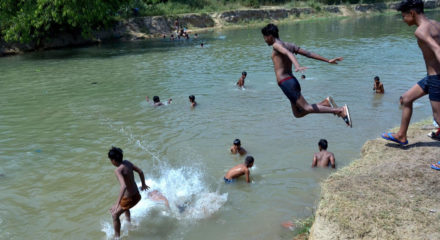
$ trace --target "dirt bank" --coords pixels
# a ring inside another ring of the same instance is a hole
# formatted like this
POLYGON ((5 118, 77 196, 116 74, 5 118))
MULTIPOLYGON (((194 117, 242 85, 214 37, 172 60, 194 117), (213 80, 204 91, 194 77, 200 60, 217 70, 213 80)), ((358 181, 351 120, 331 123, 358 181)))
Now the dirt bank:
MULTIPOLYGON (((302 8, 293 8, 265 7, 258 9, 246 9, 207 14, 183 14, 178 16, 180 24, 190 29, 198 31, 226 27, 241 27, 248 26, 244 23, 254 22, 262 22, 268 20, 275 21, 306 19, 311 17, 320 16, 352 16, 362 14, 368 14, 382 12, 396 9, 397 3, 388 3, 344 5, 321 6, 313 8, 308 7, 302 8)), ((0 56, 4 56, 37 50, 42 50, 89 45, 117 39, 128 41, 137 40, 162 36, 164 33, 168 35, 174 31, 174 23, 175 17, 159 16, 153 16, 151 17, 139 17, 121 21, 114 24, 111 28, 101 31, 94 32, 91 38, 83 38, 82 36, 69 33, 65 33, 53 39, 44 41, 37 46, 35 43, 22 44, 16 43, 7 43, 0 41, 0 56)), ((435 8, 440 6, 440 0, 427 0, 425 3, 425 8, 435 8)))
POLYGON ((431 122, 426 121, 411 126, 408 134, 409 146, 402 147, 381 139, 370 140, 363 146, 361 158, 331 175, 322 185, 321 199, 316 214, 315 221, 310 234, 311 240, 347 239, 440 239, 440 171, 431 170, 430 164, 440 160, 440 142, 432 140, 426 134, 433 130, 427 129, 431 122))

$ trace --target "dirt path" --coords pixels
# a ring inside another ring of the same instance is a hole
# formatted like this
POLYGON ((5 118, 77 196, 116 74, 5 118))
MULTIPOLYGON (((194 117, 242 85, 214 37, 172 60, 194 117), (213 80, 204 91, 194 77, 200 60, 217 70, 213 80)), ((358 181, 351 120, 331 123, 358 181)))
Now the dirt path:
POLYGON ((322 185, 322 194, 316 215, 315 222, 311 230, 310 238, 315 240, 336 239, 440 239, 440 172, 430 168, 430 164, 440 161, 440 142, 433 140, 426 135, 433 130, 428 128, 430 122, 426 121, 411 126, 408 135, 409 145, 405 147, 380 139, 368 141, 362 148, 362 157, 329 177, 322 185))

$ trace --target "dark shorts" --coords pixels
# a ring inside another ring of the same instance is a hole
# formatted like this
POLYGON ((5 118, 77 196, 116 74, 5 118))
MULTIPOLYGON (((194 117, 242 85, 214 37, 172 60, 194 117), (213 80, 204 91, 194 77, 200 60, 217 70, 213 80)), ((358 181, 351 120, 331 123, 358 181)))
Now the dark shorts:
POLYGON ((435 101, 440 102, 440 75, 429 75, 424 78, 417 83, 423 90, 425 93, 429 94, 429 98, 431 101, 435 101))
POLYGON ((281 80, 278 84, 279 86, 292 103, 296 104, 296 102, 299 98, 301 95, 301 89, 300 85, 298 81, 294 76, 291 76, 281 80))
POLYGON ((225 183, 229 184, 235 182, 235 179, 228 179, 224 177, 224 179, 225 183))

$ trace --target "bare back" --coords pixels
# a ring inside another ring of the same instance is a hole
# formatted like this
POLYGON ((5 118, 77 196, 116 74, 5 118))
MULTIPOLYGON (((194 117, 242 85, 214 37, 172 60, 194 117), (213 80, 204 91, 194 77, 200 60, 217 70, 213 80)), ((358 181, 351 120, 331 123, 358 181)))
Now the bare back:
MULTIPOLYGON (((272 55, 272 60, 273 60, 275 75, 276 73, 277 82, 280 82, 281 80, 293 75, 292 70, 292 62, 287 55, 282 54, 276 50, 274 48, 272 55)), ((282 42, 281 40, 277 39, 275 44, 279 44, 283 46, 289 51, 293 53, 297 54, 299 49, 300 48, 295 45, 290 43, 282 42)))
POLYGON ((225 178, 228 179, 234 179, 246 174, 246 172, 249 173, 249 169, 244 165, 246 164, 238 164, 232 168, 225 174, 225 178))
POLYGON ((422 22, 415 32, 415 35, 418 41, 418 44, 423 54, 427 70, 428 75, 440 75, 440 62, 435 55, 435 51, 440 50, 440 23, 433 20, 428 19, 422 22))
POLYGON ((126 160, 125 159, 122 163, 115 171, 118 171, 123 177, 126 187, 126 191, 123 196, 130 197, 136 195, 139 191, 134 179, 133 168, 133 164, 130 162, 126 160))
POLYGON ((335 165, 335 161, 334 154, 325 150, 323 150, 319 152, 314 154, 314 157, 313 166, 322 167, 327 167, 331 164, 334 169, 335 165))

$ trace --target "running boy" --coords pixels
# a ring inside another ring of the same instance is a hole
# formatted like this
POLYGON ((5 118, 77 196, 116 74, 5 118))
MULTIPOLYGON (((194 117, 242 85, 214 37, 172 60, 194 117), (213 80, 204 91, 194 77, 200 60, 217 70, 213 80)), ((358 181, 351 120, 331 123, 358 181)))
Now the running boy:
POLYGON ((248 152, 242 147, 241 146, 241 141, 239 139, 235 139, 232 146, 231 146, 230 150, 231 154, 235 154, 239 153, 240 155, 244 155, 248 152))
POLYGON ((328 167, 330 164, 332 168, 335 168, 335 158, 333 153, 327 151, 328 144, 327 140, 323 139, 322 139, 318 142, 319 150, 320 152, 314 154, 314 158, 313 160, 312 167, 328 167))
POLYGON ((337 115, 343 119, 348 126, 352 127, 352 123, 347 105, 337 108, 328 98, 317 104, 308 104, 301 93, 301 88, 299 83, 292 73, 292 63, 294 66, 296 72, 305 70, 307 68, 300 66, 294 54, 300 54, 307 57, 333 64, 337 64, 337 62, 343 60, 341 57, 332 59, 327 59, 317 54, 309 52, 293 44, 281 41, 279 37, 277 25, 269 24, 262 29, 262 33, 265 41, 269 46, 273 46, 272 58, 275 72, 278 84, 284 93, 290 100, 293 114, 296 118, 300 118, 310 113, 332 113, 337 115))
POLYGON ((117 238, 120 236, 120 226, 121 226, 119 217, 124 212, 127 219, 130 223, 130 211, 129 209, 136 205, 141 199, 141 197, 134 179, 133 171, 136 171, 139 175, 142 185, 140 189, 142 190, 146 190, 150 187, 145 184, 145 179, 142 170, 127 160, 123 160, 123 153, 122 149, 116 147, 112 147, 108 153, 108 157, 113 165, 118 168, 115 169, 115 174, 120 184, 120 191, 116 203, 111 207, 110 212, 112 215, 115 234, 117 238))
POLYGON ((236 84, 238 87, 244 87, 245 79, 247 75, 247 73, 248 72, 244 71, 243 70, 242 75, 239 79, 236 84))
POLYGON ((245 160, 244 164, 239 164, 235 166, 228 171, 224 177, 225 184, 226 183, 231 183, 235 181, 235 179, 243 175, 247 176, 246 177, 246 182, 249 183, 250 183, 250 172, 249 168, 253 167, 254 159, 252 156, 247 156, 245 160))
POLYGON ((396 133, 383 133, 382 138, 404 145, 408 144, 407 136, 407 132, 412 113, 413 102, 418 99, 428 94, 431 103, 434 119, 438 124, 440 121, 440 23, 436 21, 427 18, 424 14, 424 2, 421 0, 405 0, 400 3, 397 9, 401 14, 404 22, 409 26, 416 25, 417 27, 414 33, 424 58, 427 72, 427 76, 422 79, 405 93, 404 93, 400 99, 401 105, 403 106, 400 130, 396 133))
POLYGON ((380 78, 377 76, 375 76, 374 79, 374 84, 373 89, 376 93, 383 94, 384 94, 384 87, 382 83, 380 82, 380 78))

